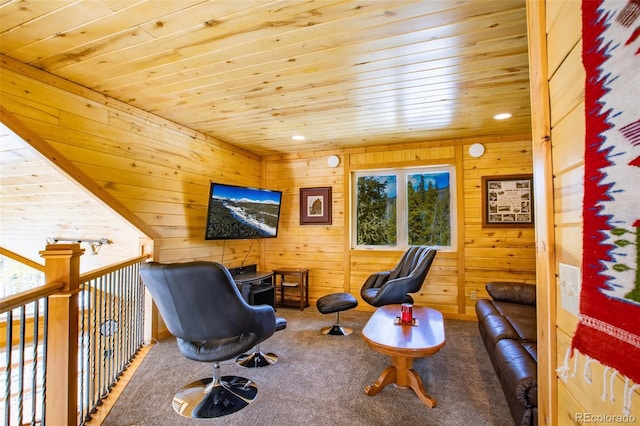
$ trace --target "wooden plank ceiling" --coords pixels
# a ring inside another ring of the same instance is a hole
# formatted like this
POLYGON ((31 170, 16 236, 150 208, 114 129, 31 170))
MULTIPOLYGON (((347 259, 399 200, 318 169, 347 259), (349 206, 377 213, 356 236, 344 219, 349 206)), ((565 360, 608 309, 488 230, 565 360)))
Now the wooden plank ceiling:
MULTIPOLYGON (((530 133, 530 117, 525 0, 410 0, 82 0, 0 0, 0 53, 244 149, 263 156, 480 136, 503 136, 530 133), (506 111, 514 115, 509 121, 494 121, 492 115, 506 111), (307 137, 304 141, 291 140, 296 133, 307 137)), ((35 153, 7 129, 0 126, 2 246, 41 263, 37 252, 44 248, 43 234, 51 237, 112 238, 120 244, 101 250, 100 261, 118 254, 123 241, 136 248, 140 234, 121 221, 35 153), (106 235, 93 235, 98 222, 106 235)), ((83 259, 83 268, 92 263, 83 259)))
POLYGON ((364 1, 326 0, 0 0, 0 53, 260 155, 267 155, 479 136, 522 134, 530 133, 530 115, 525 0, 412 0, 372 0, 364 1), (505 111, 514 114, 510 120, 496 121, 491 116, 505 111), (304 134, 306 141, 293 141, 293 134, 304 134))

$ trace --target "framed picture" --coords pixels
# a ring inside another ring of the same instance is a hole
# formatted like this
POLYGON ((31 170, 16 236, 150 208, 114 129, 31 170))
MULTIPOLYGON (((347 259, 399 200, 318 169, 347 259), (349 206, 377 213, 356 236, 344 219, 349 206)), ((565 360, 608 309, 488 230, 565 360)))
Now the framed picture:
POLYGON ((319 224, 332 224, 332 208, 331 187, 321 187, 317 188, 300 188, 300 225, 319 224))
POLYGON ((534 227, 533 206, 533 180, 532 175, 507 175, 505 176, 494 176, 482 177, 482 205, 483 227, 534 227))

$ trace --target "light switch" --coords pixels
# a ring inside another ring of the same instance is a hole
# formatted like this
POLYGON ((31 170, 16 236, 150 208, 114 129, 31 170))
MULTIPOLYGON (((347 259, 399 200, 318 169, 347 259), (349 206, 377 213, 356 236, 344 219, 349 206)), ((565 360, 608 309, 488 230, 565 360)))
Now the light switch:
POLYGON ((579 315, 579 299, 581 287, 581 273, 580 268, 561 263, 559 265, 559 280, 561 295, 561 306, 566 310, 577 316, 579 315))

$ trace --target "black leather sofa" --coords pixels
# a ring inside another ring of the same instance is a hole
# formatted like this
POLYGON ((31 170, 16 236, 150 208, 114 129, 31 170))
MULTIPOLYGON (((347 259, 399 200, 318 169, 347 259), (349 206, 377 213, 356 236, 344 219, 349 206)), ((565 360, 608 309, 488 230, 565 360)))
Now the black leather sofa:
POLYGON ((500 382, 512 415, 516 425, 533 426, 537 425, 537 372, 536 297, 535 285, 510 282, 491 282, 486 284, 486 289, 492 299, 479 299, 475 306, 480 333, 500 382))

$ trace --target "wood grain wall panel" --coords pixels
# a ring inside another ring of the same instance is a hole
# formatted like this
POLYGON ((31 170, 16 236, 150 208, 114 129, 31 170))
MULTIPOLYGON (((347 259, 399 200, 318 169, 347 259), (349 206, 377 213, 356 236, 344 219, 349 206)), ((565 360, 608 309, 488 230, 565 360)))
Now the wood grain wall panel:
MULTIPOLYGON (((562 303, 560 303, 557 310, 556 317, 556 325, 559 333, 563 333, 565 337, 562 338, 567 338, 566 336, 572 336, 577 328, 578 322, 578 317, 568 310, 563 307, 562 303)), ((558 300, 561 300, 562 286, 557 286, 556 288, 558 300)), ((563 359, 558 359, 559 363, 563 362, 563 359)))
MULTIPOLYGON (((547 26, 549 69, 548 68, 552 130, 551 134, 554 175, 554 208, 556 267, 561 263, 577 266, 581 265, 582 250, 581 213, 575 212, 582 207, 583 184, 580 165, 584 155, 584 129, 584 73, 581 61, 581 26, 565 32, 562 23, 567 20, 572 21, 568 7, 560 5, 559 2, 547 1, 547 26)), ((574 387, 580 386, 574 378, 567 382, 557 379, 557 396, 558 424, 574 424, 576 412, 585 412, 585 407, 575 395, 574 387)), ((555 313, 556 341, 556 363, 559 368, 563 365, 568 342, 576 321, 567 320, 572 315, 562 308, 562 304, 560 287, 556 280, 553 291, 558 296, 558 301, 555 313)))
POLYGON ((564 382, 559 381, 558 383, 557 402, 559 406, 563 407, 563 409, 559 414, 556 424, 559 426, 574 426, 581 423, 576 422, 575 413, 584 412, 581 405, 570 392, 564 382))
MULTIPOLYGON (((249 254, 250 242, 242 241, 226 245, 222 242, 204 241, 204 231, 210 181, 256 186, 261 183, 261 161, 258 157, 144 112, 31 69, 27 74, 11 68, 11 62, 1 68, 2 106, 73 164, 84 175, 80 178, 100 184, 100 189, 119 201, 123 209, 117 212, 125 217, 133 217, 149 226, 155 240, 154 260, 166 262, 195 260, 209 260, 222 261, 230 267, 239 266, 244 260, 259 263, 260 257, 259 245, 255 245, 249 254)), ((80 205, 66 210, 74 212, 77 223, 82 223, 86 211, 80 205)), ((139 255, 139 240, 144 234, 128 233, 135 235, 136 245, 129 257, 139 255)), ((93 224, 94 228, 106 231, 103 227, 93 224)), ((114 248, 107 246, 101 250, 105 252, 114 248)), ((107 236, 118 242, 119 238, 107 236)))
MULTIPOLYGON (((412 146, 406 146, 400 150, 392 146, 382 148, 377 146, 374 152, 354 152, 349 157, 350 170, 377 169, 391 167, 406 167, 445 164, 455 165, 455 149, 456 143, 452 141, 443 141, 435 145, 429 144, 416 144, 412 146)), ((420 292, 414 295, 415 304, 431 306, 447 314, 458 315, 458 275, 457 252, 439 252, 420 292), (446 267, 444 262, 454 262, 453 267, 446 267)), ((393 268, 397 263, 402 255, 402 251, 375 252, 358 250, 350 250, 350 262, 351 278, 350 287, 366 310, 371 308, 360 299, 359 291, 368 274, 393 268), (368 271, 366 275, 357 271, 368 271)))
POLYGON ((548 59, 548 75, 552 76, 566 56, 566 52, 571 51, 580 40, 580 35, 582 26, 581 17, 581 3, 578 1, 547 1, 547 31, 549 39, 554 41, 547 45, 548 49, 547 53, 548 59))
MULTIPOLYGON (((560 67, 553 75, 549 82, 551 109, 551 125, 552 129, 584 99, 584 91, 585 71, 582 65, 582 43, 581 41, 575 45, 562 62, 560 67)), ((554 44, 550 42, 549 45, 554 44)))
POLYGON ((579 224, 570 224, 565 226, 557 226, 556 235, 557 246, 556 251, 557 262, 579 267, 580 267, 582 259, 582 226, 579 224))
POLYGON ((486 176, 531 173, 531 147, 529 139, 509 141, 511 143, 484 143, 486 153, 478 159, 468 156, 468 145, 464 147, 464 224, 464 284, 462 288, 464 292, 464 312, 468 315, 473 315, 475 302, 470 296, 474 290, 477 297, 488 297, 484 287, 487 281, 517 281, 535 283, 534 236, 532 228, 482 228, 482 200, 481 177, 486 176))
MULTIPOLYGON (((553 158, 554 177, 555 241, 556 262, 582 268, 582 200, 584 193, 585 114, 584 97, 585 73, 581 58, 582 46, 581 37, 580 2, 558 2, 547 0, 548 55, 549 63, 553 158)), ((576 354, 568 360, 569 376, 565 381, 561 376, 558 380, 558 396, 557 400, 558 414, 557 425, 566 425, 593 423, 577 416, 586 413, 593 415, 618 415, 623 413, 624 391, 625 387, 624 380, 618 376, 610 381, 611 371, 604 380, 605 367, 598 362, 576 354)), ((557 331, 556 356, 558 367, 563 366, 579 318, 563 308, 561 286, 556 282, 553 291, 557 293, 556 324, 557 331)), ((632 393, 632 413, 637 419, 640 396, 637 390, 632 393)), ((611 422, 594 422, 598 424, 610 424, 611 422)))
POLYGON ((579 227, 582 220, 582 201, 584 190, 584 185, 583 181, 584 173, 584 167, 579 163, 574 168, 570 168, 554 177, 554 195, 556 202, 554 203, 556 226, 571 224, 579 227))
POLYGON ((554 174, 557 175, 568 169, 582 165, 584 162, 585 143, 584 111, 584 101, 581 101, 569 114, 552 129, 551 137, 552 141, 558 140, 563 142, 553 144, 552 156, 553 160, 554 174))
POLYGON ((479 283, 499 278, 530 279, 531 235, 507 230, 500 231, 505 239, 495 242, 495 231, 483 231, 480 226, 480 180, 483 175, 531 173, 530 141, 525 138, 503 137, 406 144, 398 146, 387 145, 338 153, 343 161, 337 169, 328 167, 325 159, 336 151, 268 158, 263 164, 257 156, 232 148, 199 134, 81 88, 65 91, 58 87, 69 88, 69 84, 48 76, 40 82, 33 71, 26 74, 3 69, 3 91, 7 87, 7 98, 13 112, 44 136, 49 143, 74 162, 83 172, 126 207, 128 212, 147 224, 154 232, 155 259, 160 261, 215 260, 237 267, 246 259, 268 269, 283 267, 306 267, 310 269, 311 300, 328 293, 348 289, 357 294, 368 273, 395 266, 402 253, 384 253, 378 256, 351 250, 347 241, 349 213, 345 211, 350 181, 344 170, 448 164, 458 164, 458 190, 467 202, 457 213, 466 216, 460 234, 479 232, 468 248, 459 248, 469 260, 476 258, 496 266, 493 271, 476 265, 468 272, 460 261, 459 252, 440 252, 424 288, 416 297, 418 303, 433 305, 450 314, 468 313, 474 302, 468 299, 460 307, 460 294, 469 295, 463 274, 470 273, 470 282, 479 283), (211 180, 283 190, 280 238, 261 242, 252 247, 249 242, 226 243, 202 241, 208 186, 211 180), (299 225, 299 188, 332 186, 333 225, 299 225), (482 159, 473 159, 466 154, 467 147, 476 140, 485 143, 488 150, 482 159))
POLYGON ((261 156, 303 151, 327 151, 337 146, 352 148, 395 143, 409 143, 500 134, 530 133, 526 20, 525 5, 521 0, 486 1, 474 0, 458 3, 419 1, 376 1, 357 6, 350 0, 300 1, 244 0, 240 2, 208 0, 163 1, 151 0, 119 1, 56 1, 54 7, 35 0, 1 2, 3 20, 0 26, 0 52, 12 61, 20 61, 154 114, 233 143, 261 156), (293 128, 303 129, 314 138, 313 146, 296 146, 289 136, 293 128), (482 117, 504 109, 518 111, 508 125, 482 117), (456 109, 454 125, 451 110, 456 109))
POLYGON ((535 283, 534 236, 532 229, 506 228, 482 229, 481 224, 481 176, 488 175, 531 173, 531 143, 527 137, 513 138, 479 139, 468 142, 446 141, 398 146, 382 145, 340 154, 342 163, 335 170, 326 166, 326 158, 335 152, 319 152, 312 156, 297 155, 285 156, 280 155, 266 158, 265 186, 284 191, 279 238, 265 242, 265 267, 272 269, 278 267, 304 267, 310 269, 310 299, 314 300, 326 294, 348 290, 361 301, 358 309, 369 310, 373 309, 360 299, 360 287, 371 273, 392 269, 404 252, 398 251, 351 250, 348 238, 350 213, 346 210, 351 171, 395 167, 411 167, 439 164, 457 164, 456 151, 461 145, 463 167, 458 171, 458 189, 464 196, 464 208, 457 213, 464 215, 464 227, 458 231, 466 238, 463 249, 465 265, 461 265, 458 252, 439 252, 422 289, 414 298, 417 304, 432 306, 449 316, 473 319, 475 301, 470 298, 471 290, 476 290, 479 297, 487 297, 484 287, 486 282, 494 280, 512 280, 535 283), (299 188, 331 186, 333 197, 333 225, 299 225, 299 188), (467 152, 471 142, 485 143, 486 153, 480 160, 470 157, 467 152), (460 283, 460 268, 464 269, 460 283))
POLYGON ((349 155, 349 164, 351 169, 376 167, 378 168, 403 166, 404 167, 410 166, 414 162, 418 165, 438 164, 445 160, 452 161, 455 157, 453 143, 449 146, 433 146, 430 145, 426 147, 415 147, 399 148, 396 146, 378 147, 374 147, 368 150, 374 152, 357 152, 349 155))
MULTIPOLYGON (((624 404, 628 402, 625 393, 628 389, 624 379, 618 375, 612 376, 608 368, 596 361, 582 355, 568 359, 569 377, 566 381, 559 380, 559 389, 564 388, 568 395, 559 397, 559 419, 570 418, 578 424, 586 424, 591 423, 575 416, 589 414, 593 416, 602 416, 606 414, 610 416, 622 416, 624 412, 624 404), (572 399, 577 402, 568 405, 563 405, 563 401, 572 399), (606 369, 608 374, 604 374, 606 369)), ((563 332, 559 332, 557 348, 558 366, 563 365, 571 345, 571 336, 563 332)), ((636 391, 630 394, 631 401, 630 405, 632 409, 630 415, 634 420, 628 423, 636 423, 638 416, 638 404, 640 404, 640 394, 636 391)), ((626 423, 621 421, 609 421, 594 422, 601 425, 626 423)))
MULTIPOLYGON (((86 254, 81 264, 81 273, 138 256, 144 243, 140 232, 94 197, 89 197, 78 183, 71 181, 68 176, 56 169, 39 152, 20 141, 22 147, 18 148, 19 144, 11 142, 19 140, 9 129, 3 126, 0 138, 0 177, 2 181, 0 196, 3 247, 16 253, 22 252, 36 263, 44 263, 38 252, 47 245, 47 239, 109 239, 113 243, 100 247, 100 256, 94 256, 88 245, 83 245, 86 254), (73 226, 69 225, 66 220, 73 215, 73 226), (37 217, 33 218, 32 212, 37 212, 37 217)), ((9 117, 3 105, 3 122, 14 123, 15 117, 9 117)))
POLYGON ((309 268, 309 298, 313 301, 325 294, 343 291, 344 285, 344 200, 343 167, 330 168, 327 164, 327 156, 339 153, 331 152, 285 158, 279 156, 265 161, 264 187, 279 190, 283 192, 278 238, 264 241, 263 266, 268 269, 287 268, 309 268), (332 187, 332 225, 300 225, 300 188, 332 187))
POLYGON ((508 227, 504 228, 482 228, 482 177, 519 174, 531 174, 532 167, 531 144, 530 139, 517 139, 506 143, 484 143, 485 152, 481 158, 473 158, 468 153, 469 144, 464 146, 463 177, 464 199, 464 284, 461 289, 464 293, 464 303, 463 310, 466 315, 474 315, 475 300, 470 297, 473 291, 477 298, 489 298, 484 285, 490 281, 515 281, 535 284, 535 240, 533 228, 508 227))

